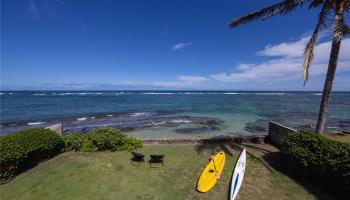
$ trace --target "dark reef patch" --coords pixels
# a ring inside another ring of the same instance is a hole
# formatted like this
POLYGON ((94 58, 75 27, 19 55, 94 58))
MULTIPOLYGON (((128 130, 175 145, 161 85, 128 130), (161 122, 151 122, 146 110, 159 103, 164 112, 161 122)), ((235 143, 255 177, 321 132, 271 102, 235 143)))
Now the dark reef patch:
POLYGON ((268 125, 268 121, 266 120, 259 119, 254 122, 250 122, 246 123, 245 127, 245 131, 253 133, 263 133, 261 132, 267 133, 268 125))

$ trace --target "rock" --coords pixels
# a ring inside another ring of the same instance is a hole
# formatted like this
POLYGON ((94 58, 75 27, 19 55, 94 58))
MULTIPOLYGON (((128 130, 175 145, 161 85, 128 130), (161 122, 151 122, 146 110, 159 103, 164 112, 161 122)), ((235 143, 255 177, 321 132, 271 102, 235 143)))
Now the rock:
POLYGON ((306 124, 302 127, 307 128, 314 128, 316 126, 312 124, 306 124))

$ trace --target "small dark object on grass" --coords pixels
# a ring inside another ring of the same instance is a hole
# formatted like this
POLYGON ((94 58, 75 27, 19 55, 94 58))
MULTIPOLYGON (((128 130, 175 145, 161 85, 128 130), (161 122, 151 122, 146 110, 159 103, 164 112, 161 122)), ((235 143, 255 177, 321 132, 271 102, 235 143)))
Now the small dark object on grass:
POLYGON ((135 152, 131 152, 132 156, 134 157, 130 159, 132 160, 130 161, 135 162, 140 162, 138 163, 142 162, 146 162, 145 161, 144 159, 145 155, 135 152))
POLYGON ((163 166, 163 161, 164 155, 162 154, 160 155, 150 155, 150 159, 149 161, 150 167, 152 167, 152 163, 161 163, 163 167, 164 165, 163 166))

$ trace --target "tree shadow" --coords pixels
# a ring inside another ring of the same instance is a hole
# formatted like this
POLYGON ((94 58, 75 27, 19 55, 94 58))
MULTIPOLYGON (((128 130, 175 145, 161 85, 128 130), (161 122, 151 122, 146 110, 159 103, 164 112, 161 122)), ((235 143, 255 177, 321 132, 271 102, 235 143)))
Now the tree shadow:
POLYGON ((303 177, 299 176, 295 173, 293 173, 293 169, 285 163, 289 163, 285 160, 288 159, 284 153, 280 152, 269 152, 263 156, 263 159, 275 170, 292 179, 298 183, 298 184, 303 186, 306 190, 321 200, 346 199, 343 197, 336 197, 324 191, 319 187, 315 184, 307 180, 303 177))
POLYGON ((238 146, 230 145, 229 147, 228 144, 232 144, 232 142, 229 138, 217 137, 213 137, 211 138, 205 139, 201 139, 196 146, 196 150, 197 154, 200 154, 204 152, 205 151, 211 153, 209 154, 214 154, 221 150, 222 150, 227 154, 231 156, 234 156, 233 151, 238 150, 240 150, 238 146))

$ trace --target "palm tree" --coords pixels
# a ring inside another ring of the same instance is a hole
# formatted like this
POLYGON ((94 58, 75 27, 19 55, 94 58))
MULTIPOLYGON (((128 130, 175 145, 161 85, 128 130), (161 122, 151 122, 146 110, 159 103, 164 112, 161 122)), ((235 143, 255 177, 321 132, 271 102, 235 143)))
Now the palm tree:
POLYGON ((258 19, 265 20, 276 15, 283 15, 288 14, 298 8, 300 8, 307 4, 309 9, 320 8, 320 11, 315 29, 306 46, 304 53, 303 75, 304 87, 308 79, 310 65, 313 58, 314 47, 319 34, 321 31, 332 30, 333 35, 332 40, 332 45, 326 78, 324 85, 323 93, 320 108, 317 124, 315 132, 318 133, 323 133, 326 121, 332 86, 336 70, 341 41, 344 36, 350 33, 349 29, 344 20, 345 16, 350 10, 350 0, 284 0, 284 1, 248 14, 233 20, 229 22, 228 26, 232 28, 245 23, 258 19))

